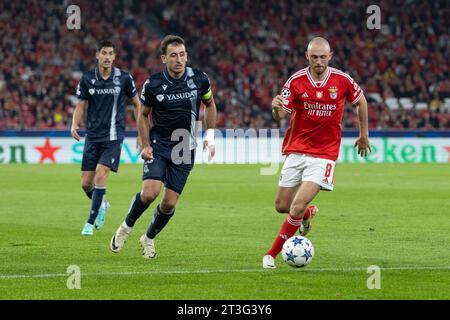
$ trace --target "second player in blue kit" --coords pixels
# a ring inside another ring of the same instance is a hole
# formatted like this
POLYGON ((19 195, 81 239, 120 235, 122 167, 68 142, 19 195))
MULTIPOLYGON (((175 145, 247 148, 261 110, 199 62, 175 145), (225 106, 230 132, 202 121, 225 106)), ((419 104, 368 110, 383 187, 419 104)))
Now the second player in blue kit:
POLYGON ((134 81, 130 74, 118 68, 112 66, 116 56, 114 43, 107 41, 101 41, 98 46, 96 56, 98 62, 95 68, 83 74, 77 88, 77 96, 79 100, 74 111, 71 132, 72 137, 77 140, 81 140, 78 131, 86 112, 86 136, 81 167, 82 177, 81 185, 91 202, 90 214, 81 233, 85 236, 93 235, 94 227, 99 230, 104 226, 106 212, 109 207, 109 203, 105 199, 107 179, 110 171, 117 172, 118 170, 125 129, 125 116, 127 100, 131 100, 137 114, 140 108, 140 103, 134 81))

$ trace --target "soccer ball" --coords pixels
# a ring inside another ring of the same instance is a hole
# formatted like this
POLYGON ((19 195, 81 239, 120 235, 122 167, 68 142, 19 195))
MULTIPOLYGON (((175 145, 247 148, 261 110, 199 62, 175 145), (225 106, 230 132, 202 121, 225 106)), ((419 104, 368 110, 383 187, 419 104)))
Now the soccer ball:
POLYGON ((285 242, 282 248, 282 257, 284 262, 293 267, 300 268, 310 264, 313 258, 314 254, 314 249, 313 245, 311 241, 305 237, 297 235, 290 238, 285 242))

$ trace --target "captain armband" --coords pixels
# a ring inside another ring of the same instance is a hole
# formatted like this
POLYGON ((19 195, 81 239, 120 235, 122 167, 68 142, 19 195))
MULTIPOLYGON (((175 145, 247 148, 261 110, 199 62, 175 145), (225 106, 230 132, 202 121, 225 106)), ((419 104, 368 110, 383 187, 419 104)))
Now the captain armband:
POLYGON ((201 96, 201 98, 203 101, 207 101, 208 100, 212 97, 212 91, 210 88, 205 94, 201 96))

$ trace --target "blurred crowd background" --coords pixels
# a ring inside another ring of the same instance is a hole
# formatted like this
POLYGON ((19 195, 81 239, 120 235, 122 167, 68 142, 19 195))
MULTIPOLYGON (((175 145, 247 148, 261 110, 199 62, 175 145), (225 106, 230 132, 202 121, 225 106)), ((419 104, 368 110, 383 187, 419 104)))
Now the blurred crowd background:
MULTIPOLYGON (((369 30, 366 25, 368 1, 329 1, 325 2, 282 0, 274 2, 249 0, 143 1, 43 1, 17 1, 0 1, 0 130, 60 129, 68 131, 76 101, 75 90, 82 73, 95 66, 95 52, 98 39, 110 39, 115 43, 117 52, 116 65, 132 73, 139 90, 150 73, 162 71, 162 66, 158 51, 160 39, 167 33, 178 34, 186 40, 190 65, 207 72, 211 80, 218 111, 218 128, 286 128, 286 122, 279 123, 272 120, 270 109, 271 100, 291 74, 307 65, 304 55, 308 41, 319 34, 329 40, 334 54, 331 65, 350 74, 364 90, 369 103, 370 129, 402 129, 450 130, 450 37, 449 33, 450 5, 449 1, 380 1, 376 4, 381 8, 381 30, 369 30), (77 4, 81 9, 81 30, 68 30, 66 8, 71 4, 77 4)), ((357 128, 355 108, 347 104, 341 126, 348 129, 357 128)), ((131 108, 127 115, 127 127, 137 127, 131 108)))

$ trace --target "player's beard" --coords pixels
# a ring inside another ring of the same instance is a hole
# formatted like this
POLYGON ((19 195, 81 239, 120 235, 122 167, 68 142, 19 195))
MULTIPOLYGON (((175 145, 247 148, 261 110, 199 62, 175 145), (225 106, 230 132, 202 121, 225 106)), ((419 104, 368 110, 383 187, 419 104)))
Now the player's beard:
POLYGON ((319 75, 323 74, 326 69, 327 66, 321 65, 319 66, 314 66, 313 68, 317 75, 319 75))

